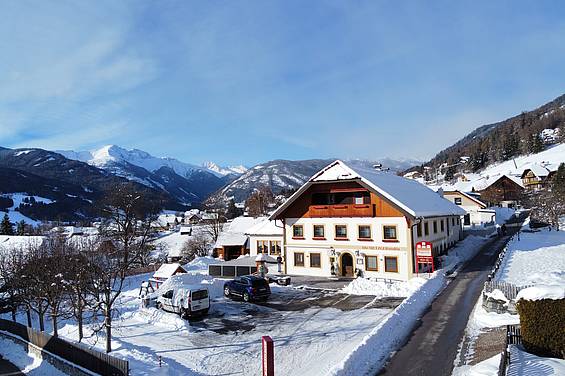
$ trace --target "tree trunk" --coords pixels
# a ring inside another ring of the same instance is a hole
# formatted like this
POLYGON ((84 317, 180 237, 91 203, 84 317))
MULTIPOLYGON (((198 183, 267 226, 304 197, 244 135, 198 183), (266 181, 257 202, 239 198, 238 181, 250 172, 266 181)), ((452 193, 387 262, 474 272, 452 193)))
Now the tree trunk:
POLYGON ((53 327, 53 336, 56 337, 58 336, 57 313, 52 311, 51 314, 52 321, 53 327))
POLYGON ((106 338, 106 352, 109 353, 112 351, 111 346, 111 311, 107 310, 105 313, 106 338))
POLYGON ((27 326, 31 328, 32 327, 31 312, 29 308, 29 306, 26 310, 27 324, 27 326))
POLYGON ((78 328, 78 338, 79 336, 78 342, 82 342, 81 341, 83 338, 83 313, 81 308, 79 308, 78 315, 77 314, 78 328))
POLYGON ((13 308, 11 312, 12 321, 16 322, 16 308, 13 308))
POLYGON ((44 314, 43 312, 39 312, 38 314, 39 318, 40 331, 43 332, 44 332, 44 314))

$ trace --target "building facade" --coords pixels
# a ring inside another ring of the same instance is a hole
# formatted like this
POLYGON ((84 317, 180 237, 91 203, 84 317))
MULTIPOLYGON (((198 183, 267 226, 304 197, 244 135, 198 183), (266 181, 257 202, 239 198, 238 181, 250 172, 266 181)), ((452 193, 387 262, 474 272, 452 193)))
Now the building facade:
POLYGON ((315 175, 269 217, 281 223, 284 228, 283 247, 285 272, 292 275, 333 276, 351 277, 359 275, 397 280, 408 280, 420 269, 416 264, 415 243, 425 240, 432 243, 435 257, 445 252, 459 240, 461 232, 461 218, 466 212, 420 183, 388 173, 367 169, 352 168, 337 160, 315 175))
POLYGON ((443 196, 450 201, 459 206, 467 212, 463 218, 463 226, 477 227, 476 226, 482 227, 496 224, 496 211, 487 208, 487 205, 471 194, 459 191, 444 191, 443 196))

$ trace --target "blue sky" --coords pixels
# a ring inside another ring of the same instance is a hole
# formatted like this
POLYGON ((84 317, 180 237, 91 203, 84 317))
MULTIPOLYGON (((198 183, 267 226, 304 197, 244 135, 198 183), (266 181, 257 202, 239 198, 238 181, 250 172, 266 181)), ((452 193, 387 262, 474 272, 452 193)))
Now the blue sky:
POLYGON ((254 1, 85 1, 0 1, 0 146, 85 150, 111 143, 198 164, 209 159, 222 164, 253 164, 272 159, 341 158, 428 158, 478 126, 503 119, 544 103, 565 92, 565 3, 561 1, 437 1, 433 2, 351 1, 254 1))

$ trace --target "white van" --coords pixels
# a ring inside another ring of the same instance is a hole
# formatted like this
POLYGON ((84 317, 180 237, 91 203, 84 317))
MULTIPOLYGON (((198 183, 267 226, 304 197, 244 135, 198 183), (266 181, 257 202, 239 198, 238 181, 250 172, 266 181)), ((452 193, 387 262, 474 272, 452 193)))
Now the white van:
POLYGON ((193 286, 184 286, 168 290, 157 298, 157 308, 170 312, 176 313, 185 318, 207 314, 210 306, 209 294, 207 289, 198 285, 193 286))

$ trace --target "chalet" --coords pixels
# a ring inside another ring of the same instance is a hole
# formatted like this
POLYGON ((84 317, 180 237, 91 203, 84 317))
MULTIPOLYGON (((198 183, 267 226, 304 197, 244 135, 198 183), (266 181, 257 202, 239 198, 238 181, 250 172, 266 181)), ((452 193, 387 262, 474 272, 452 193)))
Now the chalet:
POLYGON ((415 180, 417 179, 421 179, 424 177, 422 173, 418 171, 412 171, 402 175, 406 178, 415 180))
POLYGON ((185 236, 191 236, 192 234, 192 226, 188 226, 184 225, 179 227, 179 234, 185 236))
POLYGON ((528 168, 524 170, 521 176, 522 182, 526 190, 533 191, 537 191, 545 188, 550 179, 557 169, 557 166, 555 166, 544 164, 543 165, 537 164, 533 164, 528 168))
POLYGON ((149 283, 151 287, 155 290, 157 290, 161 284, 168 280, 171 276, 187 272, 179 263, 170 263, 168 264, 162 264, 158 270, 153 274, 152 278, 149 279, 149 283))
POLYGON ((520 179, 514 176, 508 175, 499 175, 486 178, 477 182, 473 187, 474 190, 481 195, 481 200, 490 206, 513 207, 517 206, 522 199, 524 188, 520 179))
POLYGON ((246 234, 249 238, 249 248, 251 256, 256 256, 260 254, 267 254, 275 257, 282 256, 283 229, 282 225, 276 223, 275 221, 264 218, 263 220, 247 230, 246 234))
POLYGON ((459 206, 467 212, 463 219, 463 226, 477 226, 494 225, 495 223, 496 211, 487 208, 487 205, 478 198, 477 195, 456 190, 452 191, 444 191, 442 196, 455 204, 459 206))
POLYGON ((248 236, 245 232, 263 220, 263 218, 243 217, 238 217, 225 224, 214 245, 214 255, 226 261, 234 259, 249 253, 249 247, 248 236))
POLYGON ((358 274, 368 277, 378 277, 397 280, 407 280, 420 270, 416 265, 415 244, 421 241, 432 242, 434 257, 443 253, 460 239, 461 231, 460 217, 466 214, 464 210, 418 182, 374 169, 351 167, 338 160, 318 172, 271 215, 270 219, 279 221, 283 227, 283 254, 285 273, 299 275, 326 276, 344 276, 351 277, 358 274))

